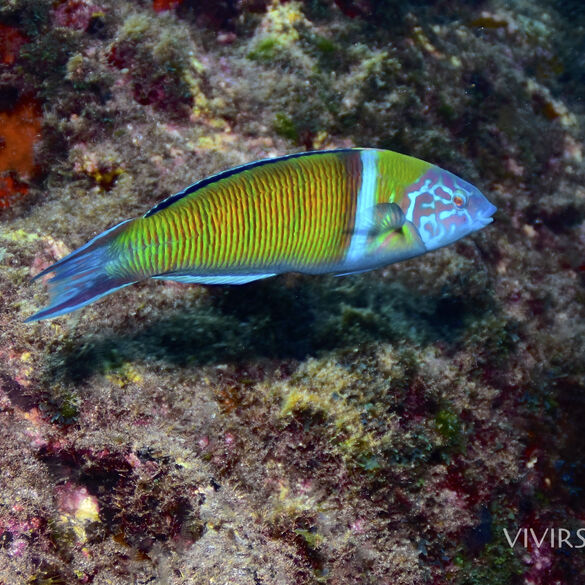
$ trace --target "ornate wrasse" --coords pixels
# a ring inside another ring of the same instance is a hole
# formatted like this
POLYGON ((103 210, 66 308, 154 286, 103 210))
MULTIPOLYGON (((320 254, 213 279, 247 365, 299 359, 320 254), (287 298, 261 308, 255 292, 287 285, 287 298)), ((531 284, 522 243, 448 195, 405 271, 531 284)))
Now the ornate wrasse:
POLYGON ((302 153, 254 162, 225 171, 202 180, 159 203, 143 216, 125 221, 104 232, 36 276, 55 273, 49 281, 50 305, 26 320, 35 321, 68 313, 118 289, 148 278, 207 284, 241 284, 287 272, 348 274, 370 270, 439 248, 489 224, 496 209, 475 187, 449 172, 419 159, 385 150, 356 148, 302 153))

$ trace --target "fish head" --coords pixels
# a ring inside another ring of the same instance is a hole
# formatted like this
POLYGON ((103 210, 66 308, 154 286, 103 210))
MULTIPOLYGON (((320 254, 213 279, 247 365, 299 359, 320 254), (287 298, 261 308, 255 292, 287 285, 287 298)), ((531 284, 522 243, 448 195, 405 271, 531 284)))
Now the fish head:
POLYGON ((411 222, 416 227, 427 250, 431 250, 445 246, 475 231, 483 228, 493 221, 492 216, 497 209, 477 188, 453 174, 437 167, 433 167, 422 176, 417 182, 406 189, 402 205, 406 220, 411 222))

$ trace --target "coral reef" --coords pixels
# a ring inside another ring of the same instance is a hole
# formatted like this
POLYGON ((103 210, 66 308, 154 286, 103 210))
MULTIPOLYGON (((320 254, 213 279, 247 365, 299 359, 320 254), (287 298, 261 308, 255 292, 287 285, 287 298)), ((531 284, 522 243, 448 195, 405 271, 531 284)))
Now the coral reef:
POLYGON ((528 1, 250 0, 205 3, 188 0, 7 0, 0 5, 0 508, 0 583, 23 583, 308 584, 531 584, 578 582, 585 573, 585 557, 577 547, 507 541, 519 528, 531 528, 539 540, 545 531, 583 529, 585 378, 585 203, 583 35, 585 15, 580 2, 528 1), (158 282, 138 284, 69 316, 28 326, 21 322, 44 302, 44 287, 29 284, 29 278, 110 225, 138 214, 189 183, 231 165, 302 149, 352 146, 388 147, 437 163, 477 184, 499 207, 493 226, 448 248, 371 273, 342 278, 289 275, 240 287, 202 287, 158 282))

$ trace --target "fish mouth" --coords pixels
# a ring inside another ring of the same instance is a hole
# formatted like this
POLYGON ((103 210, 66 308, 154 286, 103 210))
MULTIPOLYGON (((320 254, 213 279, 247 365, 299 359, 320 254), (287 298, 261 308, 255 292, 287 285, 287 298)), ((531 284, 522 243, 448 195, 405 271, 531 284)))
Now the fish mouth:
POLYGON ((475 220, 474 224, 480 229, 487 226, 488 225, 493 222, 493 218, 491 217, 479 217, 475 220))
POLYGON ((483 213, 475 218, 474 224, 480 229, 488 225, 494 221, 492 215, 497 211, 497 207, 487 201, 487 205, 485 209, 482 209, 483 213))
POLYGON ((488 201, 489 206, 486 213, 485 212, 486 217, 490 217, 497 211, 497 207, 488 201))

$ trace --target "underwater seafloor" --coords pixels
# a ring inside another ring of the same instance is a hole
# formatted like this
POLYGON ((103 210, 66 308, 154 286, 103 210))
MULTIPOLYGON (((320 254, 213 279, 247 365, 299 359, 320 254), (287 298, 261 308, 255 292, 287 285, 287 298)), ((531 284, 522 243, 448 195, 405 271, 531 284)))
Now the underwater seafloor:
POLYGON ((571 584, 585 578, 585 497, 585 163, 583 158, 585 109, 585 9, 579 1, 308 0, 283 2, 260 0, 1 0, 0 7, 0 584, 381 584, 571 584), (239 287, 210 287, 149 282, 130 287, 70 315, 29 325, 22 321, 47 303, 46 286, 29 278, 114 223, 139 214, 164 197, 213 172, 256 159, 297 151, 350 146, 389 148, 439 164, 478 186, 499 209, 491 226, 442 250, 370 273, 342 278, 288 275, 239 287))

